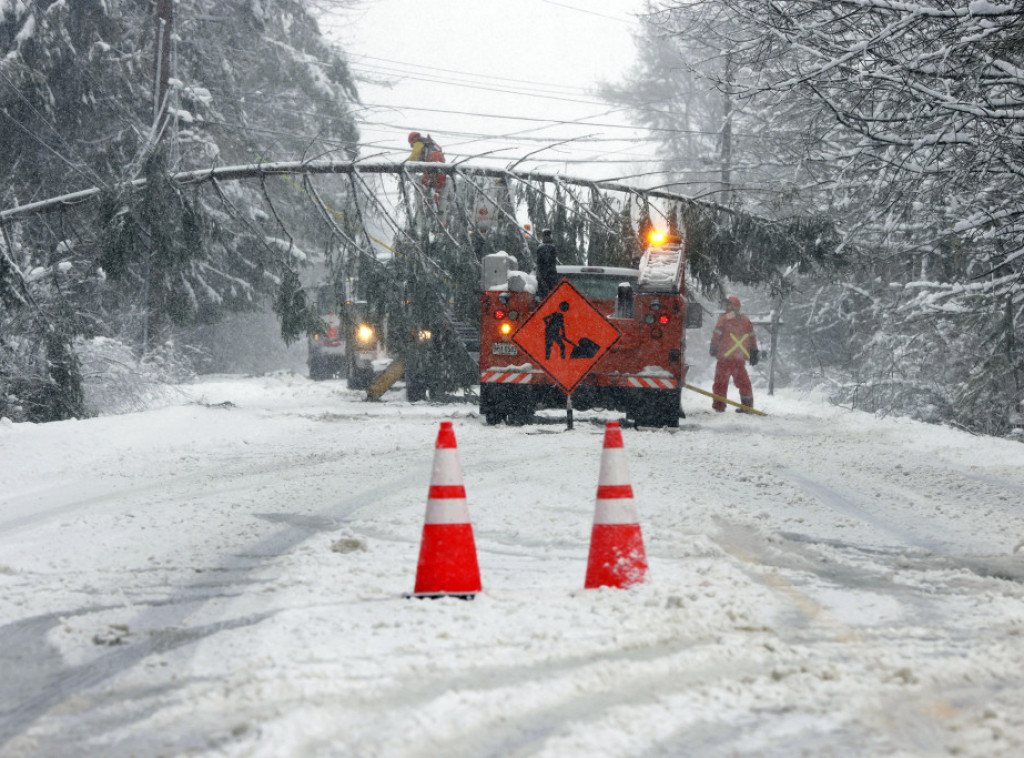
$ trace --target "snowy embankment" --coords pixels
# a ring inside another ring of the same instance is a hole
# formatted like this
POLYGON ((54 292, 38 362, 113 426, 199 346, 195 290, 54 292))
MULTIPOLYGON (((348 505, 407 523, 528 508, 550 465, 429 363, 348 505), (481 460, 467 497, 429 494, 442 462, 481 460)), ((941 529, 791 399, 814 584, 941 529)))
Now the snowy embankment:
POLYGON ((582 590, 606 413, 578 413, 571 433, 556 412, 530 427, 486 427, 471 404, 410 405, 398 391, 371 405, 341 384, 284 374, 260 378, 212 377, 182 388, 180 403, 142 413, 36 426, 0 425, 0 756, 254 755, 258 756, 935 755, 1024 755, 1024 446, 905 421, 882 420, 783 395, 762 401, 769 418, 711 413, 704 398, 684 396, 688 414, 678 431, 624 429, 625 448, 650 564, 648 582, 631 590, 582 590), (410 600, 438 421, 454 421, 485 590, 474 600, 410 600))

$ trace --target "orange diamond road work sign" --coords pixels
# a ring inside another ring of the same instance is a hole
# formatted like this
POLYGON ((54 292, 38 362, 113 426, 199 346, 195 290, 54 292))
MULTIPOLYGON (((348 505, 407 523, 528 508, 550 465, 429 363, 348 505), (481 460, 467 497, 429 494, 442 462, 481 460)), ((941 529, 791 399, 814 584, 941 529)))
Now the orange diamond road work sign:
POLYGON ((512 336, 512 340, 564 390, 569 395, 594 366, 621 337, 621 333, 568 280, 563 279, 512 336))

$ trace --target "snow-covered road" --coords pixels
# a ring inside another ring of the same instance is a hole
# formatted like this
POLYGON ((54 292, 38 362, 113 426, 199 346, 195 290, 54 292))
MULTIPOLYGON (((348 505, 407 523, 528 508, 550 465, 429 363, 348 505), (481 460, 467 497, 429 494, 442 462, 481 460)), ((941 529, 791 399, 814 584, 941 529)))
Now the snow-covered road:
POLYGON ((485 427, 471 404, 408 404, 399 391, 372 405, 341 384, 282 374, 265 377, 207 377, 182 389, 178 402, 149 412, 35 426, 0 422, 0 751, 2 756, 830 756, 1018 756, 1024 747, 1024 445, 901 420, 882 420, 782 394, 761 403, 769 418, 714 413, 691 394, 679 431, 624 429, 625 448, 651 569, 646 583, 630 590, 582 590, 606 413, 578 413, 572 432, 557 413, 523 428, 485 427), (440 420, 454 421, 485 590, 473 601, 403 599, 413 586, 435 438, 440 420))

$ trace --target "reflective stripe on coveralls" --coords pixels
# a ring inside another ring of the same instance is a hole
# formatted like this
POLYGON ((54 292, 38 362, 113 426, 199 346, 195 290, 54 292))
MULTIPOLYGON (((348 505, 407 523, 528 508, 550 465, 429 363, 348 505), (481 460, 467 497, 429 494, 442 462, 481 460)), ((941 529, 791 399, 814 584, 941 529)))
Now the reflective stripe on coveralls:
POLYGON ((729 335, 735 343, 722 357, 727 359, 738 347, 743 353, 745 358, 749 359, 750 355, 747 349, 743 344, 746 340, 749 334, 744 334, 741 339, 737 339, 736 335, 730 332, 729 335))

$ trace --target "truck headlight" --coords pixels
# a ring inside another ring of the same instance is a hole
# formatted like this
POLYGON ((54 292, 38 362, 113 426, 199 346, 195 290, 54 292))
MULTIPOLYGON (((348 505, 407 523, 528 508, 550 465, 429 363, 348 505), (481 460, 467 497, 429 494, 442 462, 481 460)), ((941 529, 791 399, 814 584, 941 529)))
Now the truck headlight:
POLYGON ((374 338, 374 330, 371 326, 364 324, 359 324, 356 335, 358 341, 365 344, 371 342, 374 338))

